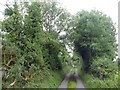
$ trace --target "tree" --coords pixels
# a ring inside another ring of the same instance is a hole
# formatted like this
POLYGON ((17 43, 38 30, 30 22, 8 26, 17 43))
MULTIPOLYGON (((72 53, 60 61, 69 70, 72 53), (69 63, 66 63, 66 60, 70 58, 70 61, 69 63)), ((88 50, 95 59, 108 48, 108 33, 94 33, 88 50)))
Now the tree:
MULTIPOLYGON (((65 54, 65 58, 61 58, 62 56, 59 57, 59 53, 66 53, 66 51, 64 46, 65 45, 60 42, 59 35, 60 32, 65 30, 63 26, 62 28, 64 22, 64 17, 66 21, 66 17, 67 19, 66 11, 63 15, 64 10, 56 6, 56 5, 53 1, 51 5, 50 2, 46 3, 47 2, 38 2, 40 3, 35 2, 31 2, 31 4, 27 3, 23 3, 23 5, 18 5, 16 1, 13 6, 13 8, 9 7, 8 6, 5 10, 6 14, 5 13, 6 18, 5 19, 2 23, 2 31, 5 32, 3 43, 3 61, 5 65, 4 66, 10 68, 7 68, 7 72, 8 76, 4 76, 3 83, 4 81, 3 87, 5 87, 9 86, 13 82, 16 86, 20 87, 25 84, 32 78, 33 74, 39 72, 40 70, 49 69, 57 71, 58 70, 62 70, 62 65, 67 58, 67 54, 65 54), (25 12, 22 16, 22 14, 21 7, 25 12), (53 26, 52 28, 50 22, 54 22, 53 26), (52 11, 52 12, 49 11, 53 10, 52 11), (59 24, 56 23, 59 22, 59 24), (54 28, 57 27, 57 29, 54 28)), ((13 87, 15 85, 13 85, 9 87, 13 87)))
POLYGON ((75 31, 74 33, 76 36, 74 41, 75 49, 82 57, 84 61, 85 67, 85 71, 88 72, 93 58, 99 57, 103 56, 109 58, 111 60, 113 60, 114 59, 116 55, 115 56, 116 48, 116 37, 115 39, 116 33, 115 28, 113 23, 110 17, 107 16, 101 12, 93 10, 89 12, 85 11, 83 11, 77 14, 76 18, 76 22, 74 31, 75 31))

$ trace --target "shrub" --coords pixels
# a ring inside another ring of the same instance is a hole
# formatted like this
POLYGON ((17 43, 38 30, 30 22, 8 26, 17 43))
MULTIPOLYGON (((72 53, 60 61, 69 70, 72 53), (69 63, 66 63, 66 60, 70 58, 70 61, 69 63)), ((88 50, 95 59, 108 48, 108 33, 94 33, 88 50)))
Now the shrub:
POLYGON ((98 59, 93 61, 91 65, 91 71, 94 76, 99 78, 102 79, 106 79, 110 77, 110 74, 115 74, 116 70, 119 70, 117 68, 117 64, 112 62, 112 61, 106 58, 98 58, 98 59))
MULTIPOLYGON (((86 86, 89 88, 114 88, 118 88, 118 75, 116 79, 114 78, 110 78, 107 80, 102 80, 98 78, 93 76, 94 75, 86 75, 84 79, 85 79, 86 86)), ((114 75, 113 75, 114 77, 116 76, 114 75)), ((94 89, 90 89, 92 90, 94 89)))

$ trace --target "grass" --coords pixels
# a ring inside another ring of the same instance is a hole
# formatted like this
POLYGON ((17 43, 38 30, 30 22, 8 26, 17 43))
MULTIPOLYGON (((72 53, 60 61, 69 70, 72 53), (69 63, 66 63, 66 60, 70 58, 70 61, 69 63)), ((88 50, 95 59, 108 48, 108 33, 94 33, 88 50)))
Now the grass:
MULTIPOLYGON (((71 81, 68 82, 68 90, 73 90, 76 88, 77 83, 76 82, 71 80, 71 81), (72 88, 73 89, 71 89, 71 88, 72 88)), ((74 67, 71 72, 73 76, 74 72, 74 67)))
POLYGON ((62 71, 57 72, 59 71, 54 71, 56 72, 49 70, 46 70, 42 71, 40 72, 42 73, 36 74, 36 76, 31 79, 24 87, 31 88, 31 87, 34 88, 57 88, 61 82, 62 81, 62 77, 60 73, 62 71))
POLYGON ((77 83, 74 81, 69 81, 68 86, 68 90, 70 89, 71 90, 70 88, 74 88, 75 90, 77 83))
POLYGON ((72 69, 72 76, 74 73, 74 69, 72 69))
POLYGON ((100 79, 95 77, 92 75, 85 75, 84 79, 87 86, 87 87, 92 88, 118 88, 118 76, 114 77, 116 78, 111 78, 107 80, 100 80, 100 79))
MULTIPOLYGON (((67 64, 63 70, 56 70, 58 71, 48 69, 46 68, 42 70, 38 70, 36 71, 34 76, 30 79, 26 81, 20 79, 21 81, 16 83, 13 87, 12 85, 12 88, 20 88, 18 87, 25 88, 58 88, 64 78, 64 77, 68 72, 70 70, 70 66, 67 66, 67 64)), ((4 87, 8 87, 6 86, 10 85, 11 81, 9 81, 5 83, 4 86, 4 87)), ((1 89, 1 85, 0 87, 1 89)))
POLYGON ((119 87, 118 84, 118 74, 114 74, 116 75, 112 74, 110 78, 106 80, 102 80, 96 77, 95 77, 91 74, 87 74, 82 70, 78 67, 78 71, 80 76, 86 87, 90 88, 92 89, 90 90, 94 90, 92 88, 118 88, 119 87))
POLYGON ((28 83, 26 83, 24 87, 27 88, 58 88, 62 81, 64 77, 64 74, 62 70, 58 71, 46 70, 48 69, 44 70, 43 70, 35 75, 28 83))
POLYGON ((66 66, 63 70, 55 71, 49 70, 45 69, 47 70, 42 70, 41 72, 37 73, 35 77, 31 78, 33 79, 27 83, 24 87, 29 88, 33 87, 34 88, 58 88, 61 83, 63 79, 66 74, 66 72, 67 74, 70 68, 66 66))

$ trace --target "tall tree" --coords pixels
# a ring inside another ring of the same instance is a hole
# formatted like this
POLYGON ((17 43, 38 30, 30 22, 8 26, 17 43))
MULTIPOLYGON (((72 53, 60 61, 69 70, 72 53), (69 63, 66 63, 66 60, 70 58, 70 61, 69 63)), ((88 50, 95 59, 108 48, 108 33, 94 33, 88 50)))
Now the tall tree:
POLYGON ((75 29, 74 29, 76 37, 74 41, 76 51, 79 52, 79 53, 82 57, 84 61, 85 66, 85 70, 88 71, 90 66, 90 64, 93 58, 98 57, 104 56, 105 57, 110 58, 108 59, 112 60, 114 59, 116 55, 115 56, 116 48, 116 31, 113 23, 110 17, 107 16, 101 12, 93 10, 89 12, 87 11, 83 11, 77 14, 76 18, 76 22, 75 29))

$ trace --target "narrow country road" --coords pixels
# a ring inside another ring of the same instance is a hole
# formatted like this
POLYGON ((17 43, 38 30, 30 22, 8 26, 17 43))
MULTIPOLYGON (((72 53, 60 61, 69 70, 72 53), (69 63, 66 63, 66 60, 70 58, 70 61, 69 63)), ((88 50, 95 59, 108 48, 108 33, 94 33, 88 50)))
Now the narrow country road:
POLYGON ((63 81, 62 81, 61 85, 60 85, 58 90, 64 90, 62 89, 67 90, 67 88, 70 75, 71 77, 72 71, 71 73, 72 69, 71 69, 69 73, 68 73, 63 81))
MULTIPOLYGON (((65 78, 62 82, 58 89, 59 90, 67 90, 68 84, 69 79, 70 81, 70 77, 72 74, 72 68, 68 74, 67 74, 65 78)), ((74 77, 76 81, 77 85, 76 88, 76 90, 80 90, 81 87, 83 89, 81 90, 86 90, 84 85, 79 77, 77 69, 75 69, 74 73, 74 77)))
POLYGON ((84 85, 81 80, 78 74, 78 72, 76 68, 75 70, 75 74, 74 75, 76 79, 76 83, 77 83, 76 89, 79 90, 79 88, 84 88, 83 90, 85 90, 85 86, 84 85))

